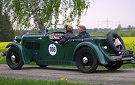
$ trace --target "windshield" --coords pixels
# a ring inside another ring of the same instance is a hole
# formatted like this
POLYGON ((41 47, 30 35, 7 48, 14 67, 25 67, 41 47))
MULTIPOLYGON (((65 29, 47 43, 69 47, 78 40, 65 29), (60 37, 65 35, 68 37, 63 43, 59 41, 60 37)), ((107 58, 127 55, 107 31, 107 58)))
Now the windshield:
POLYGON ((57 24, 53 24, 47 27, 47 29, 48 32, 65 32, 64 27, 65 29, 65 26, 61 24, 59 24, 55 25, 57 24))

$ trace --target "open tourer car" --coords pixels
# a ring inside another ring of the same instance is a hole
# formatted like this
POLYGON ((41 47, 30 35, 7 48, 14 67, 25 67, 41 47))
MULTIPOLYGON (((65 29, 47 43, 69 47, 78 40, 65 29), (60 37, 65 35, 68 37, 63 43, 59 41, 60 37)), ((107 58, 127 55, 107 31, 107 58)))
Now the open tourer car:
POLYGON ((120 68, 123 64, 125 64, 129 63, 134 64, 135 56, 132 50, 127 50, 122 39, 121 38, 118 34, 114 32, 110 32, 104 37, 100 37, 92 36, 88 38, 80 39, 69 39, 63 44, 62 45, 58 43, 60 40, 61 36, 62 36, 66 33, 62 32, 57 32, 49 32, 45 34, 26 34, 21 37, 17 36, 15 38, 14 42, 7 45, 6 48, 9 48, 8 51, 3 54, 3 56, 6 56, 6 60, 8 65, 11 69, 16 70, 21 69, 24 64, 28 64, 33 61, 36 62, 37 65, 41 67, 45 67, 49 65, 60 65, 73 66, 77 66, 77 67, 80 71, 85 73, 92 72, 96 71, 96 70, 98 66, 99 65, 103 66, 109 70, 116 70, 120 68))

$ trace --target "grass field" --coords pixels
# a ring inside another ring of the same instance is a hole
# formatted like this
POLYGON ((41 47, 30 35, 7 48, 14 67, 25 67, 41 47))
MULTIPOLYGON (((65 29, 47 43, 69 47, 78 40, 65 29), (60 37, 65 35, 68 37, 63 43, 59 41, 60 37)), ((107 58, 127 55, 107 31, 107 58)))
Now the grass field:
MULTIPOLYGON (((122 37, 132 37, 130 36, 135 37, 135 31, 116 31, 116 33, 122 37)), ((106 36, 108 32, 93 32, 95 33, 90 33, 91 36, 106 36)))
MULTIPOLYGON (((91 84, 81 83, 73 83, 69 81, 65 80, 53 81, 40 80, 36 80, 24 79, 20 79, 8 78, 4 78, 0 77, 0 85, 91 85, 91 84)), ((102 84, 93 84, 94 85, 104 85, 102 84)))

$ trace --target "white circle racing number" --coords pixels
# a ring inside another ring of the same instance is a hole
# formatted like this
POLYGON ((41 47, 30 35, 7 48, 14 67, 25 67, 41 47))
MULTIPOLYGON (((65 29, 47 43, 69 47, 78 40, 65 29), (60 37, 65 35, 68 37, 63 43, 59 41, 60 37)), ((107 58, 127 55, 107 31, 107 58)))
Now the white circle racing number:
POLYGON ((50 55, 54 56, 57 52, 57 49, 55 45, 54 44, 50 44, 48 49, 50 54, 50 55))

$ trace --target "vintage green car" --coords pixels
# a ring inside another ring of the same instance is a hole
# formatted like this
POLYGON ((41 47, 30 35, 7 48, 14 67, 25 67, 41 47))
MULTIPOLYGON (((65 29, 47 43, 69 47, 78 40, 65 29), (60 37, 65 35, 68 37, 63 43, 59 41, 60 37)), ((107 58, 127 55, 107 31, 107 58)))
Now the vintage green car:
POLYGON ((98 65, 102 65, 103 66, 109 70, 116 70, 120 68, 123 64, 130 63, 134 63, 135 56, 134 55, 132 50, 126 50, 124 43, 120 37, 114 32, 109 32, 106 37, 98 37, 92 36, 88 38, 82 39, 69 39, 62 45, 57 42, 61 39, 59 38, 64 35, 64 32, 50 32, 52 33, 40 34, 26 34, 21 37, 16 36, 14 42, 7 45, 6 48, 9 48, 8 51, 3 54, 4 55, 6 56, 6 60, 8 65, 11 69, 16 70, 21 69, 24 64, 28 64, 32 61, 35 61, 37 65, 38 65, 41 67, 45 67, 49 65, 60 65, 73 66, 77 66, 79 70, 86 73, 89 72, 93 72, 97 69, 98 65))

